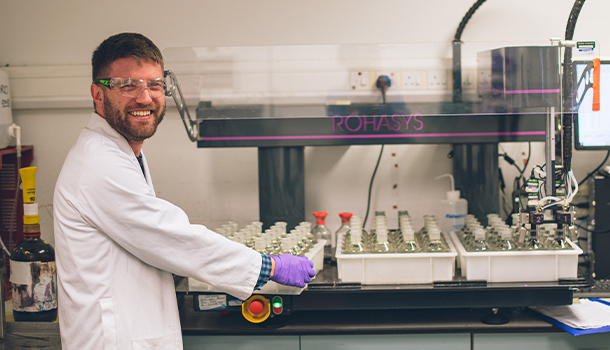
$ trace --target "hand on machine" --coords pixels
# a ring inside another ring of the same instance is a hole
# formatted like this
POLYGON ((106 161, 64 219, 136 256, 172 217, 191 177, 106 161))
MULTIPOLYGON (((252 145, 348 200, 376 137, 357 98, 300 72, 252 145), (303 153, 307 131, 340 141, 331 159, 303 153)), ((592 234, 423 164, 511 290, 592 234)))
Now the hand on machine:
POLYGON ((306 257, 300 257, 289 254, 284 254, 277 256, 269 255, 275 260, 275 270, 274 274, 271 278, 271 280, 284 285, 293 286, 301 288, 305 287, 306 283, 309 283, 316 274, 315 270, 313 268, 314 264, 306 257))

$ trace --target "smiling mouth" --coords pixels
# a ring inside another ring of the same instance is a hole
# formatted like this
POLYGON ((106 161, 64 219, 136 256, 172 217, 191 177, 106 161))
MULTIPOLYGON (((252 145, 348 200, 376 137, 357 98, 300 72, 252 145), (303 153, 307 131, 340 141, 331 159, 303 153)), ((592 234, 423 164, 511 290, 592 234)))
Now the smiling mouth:
POLYGON ((151 115, 152 113, 152 111, 151 110, 147 110, 143 111, 142 110, 138 111, 132 111, 128 113, 131 115, 137 117, 147 117, 151 115))

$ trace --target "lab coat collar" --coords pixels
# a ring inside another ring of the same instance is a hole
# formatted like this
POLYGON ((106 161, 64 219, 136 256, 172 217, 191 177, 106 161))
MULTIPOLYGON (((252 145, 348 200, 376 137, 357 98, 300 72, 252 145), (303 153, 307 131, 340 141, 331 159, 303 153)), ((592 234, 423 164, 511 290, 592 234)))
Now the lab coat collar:
POLYGON ((91 130, 99 133, 108 138, 118 145, 121 150, 131 156, 135 160, 137 161, 132 149, 125 138, 113 128, 108 123, 104 118, 95 112, 93 112, 88 124, 87 128, 91 130))
MULTIPOLYGON (((113 142, 118 146, 120 150, 127 154, 133 161, 136 166, 140 169, 140 167, 132 148, 124 137, 109 124, 105 119, 95 112, 93 112, 86 128, 99 133, 113 142)), ((144 166, 144 176, 147 183, 153 193, 154 193, 154 189, 144 151, 142 149, 141 153, 144 166)))

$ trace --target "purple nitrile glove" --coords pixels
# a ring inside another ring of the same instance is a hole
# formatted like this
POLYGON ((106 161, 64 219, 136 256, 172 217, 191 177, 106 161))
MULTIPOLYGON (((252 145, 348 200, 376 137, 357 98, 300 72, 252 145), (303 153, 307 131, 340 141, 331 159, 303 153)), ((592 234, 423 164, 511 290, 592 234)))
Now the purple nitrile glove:
POLYGON ((305 287, 305 284, 310 282, 311 280, 316 274, 313 268, 314 263, 306 257, 298 257, 291 254, 283 254, 279 256, 275 256, 269 255, 275 260, 275 270, 274 275, 271 280, 284 285, 295 286, 301 288, 305 287))

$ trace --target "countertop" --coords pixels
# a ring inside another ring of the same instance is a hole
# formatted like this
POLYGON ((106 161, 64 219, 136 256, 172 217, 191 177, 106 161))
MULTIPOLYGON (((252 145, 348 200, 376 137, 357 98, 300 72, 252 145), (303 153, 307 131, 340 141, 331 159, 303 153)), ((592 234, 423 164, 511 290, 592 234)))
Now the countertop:
POLYGON ((57 350, 61 350, 61 344, 59 332, 59 326, 57 322, 49 323, 27 322, 7 322, 5 325, 5 338, 0 344, 0 350, 30 350, 34 349, 57 350))
POLYGON ((4 338, 0 344, 0 350, 18 350, 25 349, 30 350, 34 349, 57 350, 61 349, 59 329, 59 325, 57 321, 53 322, 15 322, 12 312, 12 300, 5 301, 5 319, 4 338))

